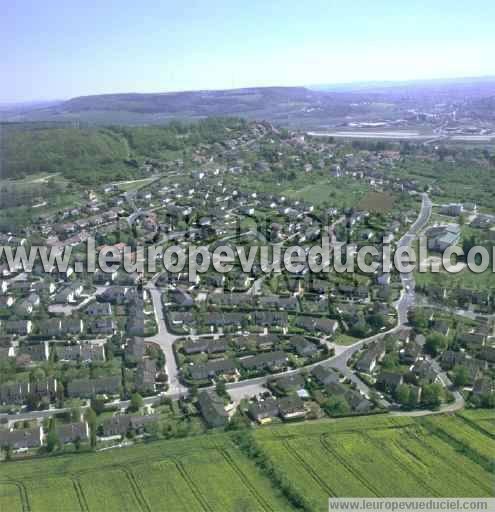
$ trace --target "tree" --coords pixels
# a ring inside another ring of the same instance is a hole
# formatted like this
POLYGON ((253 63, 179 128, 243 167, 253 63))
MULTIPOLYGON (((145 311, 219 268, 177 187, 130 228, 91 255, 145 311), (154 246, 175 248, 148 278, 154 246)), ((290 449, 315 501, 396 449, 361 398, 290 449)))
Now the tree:
POLYGON ((81 438, 79 437, 77 437, 74 442, 75 449, 78 453, 80 451, 81 445, 81 438))
POLYGON ((414 326, 418 328, 423 329, 427 328, 428 324, 428 320, 427 316, 425 312, 421 310, 414 310, 414 311, 410 313, 410 317, 409 320, 414 326))
POLYGON ((448 346, 448 342, 446 337, 439 333, 431 333, 426 339, 425 348, 431 355, 436 356, 440 353, 444 351, 448 346))
POLYGON ((441 399, 443 391, 441 384, 430 384, 423 387, 421 401, 423 405, 429 407, 434 408, 438 408, 441 403, 441 399))
POLYGON ((453 376, 453 381, 456 387, 462 387, 466 386, 469 382, 469 373, 466 367, 462 366, 458 366, 454 369, 453 376))
POLYGON ((410 397, 410 387, 406 384, 402 384, 397 387, 397 388, 395 392, 395 397, 398 402, 402 405, 406 405, 405 406, 409 405, 410 397))
POLYGON ((475 236, 473 235, 468 238, 464 238, 462 245, 462 248, 465 255, 467 255, 471 249, 477 245, 478 245, 478 243, 475 236))
POLYGON ((486 393, 488 394, 483 394, 481 398, 481 403, 482 407, 491 409, 495 408, 495 393, 486 393))
POLYGON ((334 415, 344 415, 350 413, 350 407, 347 401, 344 397, 338 396, 332 396, 327 399, 323 405, 325 412, 331 416, 334 415))
POLYGON ((95 398, 91 400, 91 408, 95 411, 96 415, 99 415, 104 412, 105 408, 105 402, 103 399, 99 398, 95 398))
POLYGON ((1 446, 1 451, 3 451, 5 455, 5 460, 7 461, 11 460, 12 456, 12 446, 8 444, 4 444, 6 445, 1 446))
POLYGON ((47 444, 47 452, 51 453, 60 446, 60 441, 57 434, 56 430, 56 426, 55 419, 51 417, 48 424, 48 430, 46 442, 47 444))
POLYGON ((75 406, 77 407, 73 407, 70 412, 70 419, 72 422, 76 422, 80 421, 81 417, 81 410, 79 406, 75 406))
POLYGON ((135 394, 132 394, 129 407, 129 411, 134 412, 136 412, 140 410, 144 405, 144 401, 142 396, 138 393, 133 393, 135 394))
POLYGON ((379 329, 385 325, 386 321, 385 317, 382 313, 376 312, 368 316, 367 320, 370 326, 374 328, 375 329, 379 329))
POLYGON ((225 382, 222 380, 218 380, 216 383, 215 390, 217 394, 221 397, 228 397, 228 395, 225 382))
POLYGON ((60 446, 60 441, 57 434, 55 430, 50 430, 47 435, 46 444, 47 442, 47 452, 52 453, 56 448, 60 446))
POLYGON ((90 443, 93 448, 96 446, 96 437, 97 419, 95 411, 90 407, 86 410, 85 415, 85 419, 88 424, 90 431, 90 443))
POLYGON ((387 354, 386 354, 382 361, 382 367, 386 369, 390 369, 395 368, 399 366, 398 354, 395 352, 391 352, 387 354))
POLYGON ((30 372, 30 381, 33 382, 39 382, 45 379, 46 377, 45 371, 41 368, 37 367, 30 372))

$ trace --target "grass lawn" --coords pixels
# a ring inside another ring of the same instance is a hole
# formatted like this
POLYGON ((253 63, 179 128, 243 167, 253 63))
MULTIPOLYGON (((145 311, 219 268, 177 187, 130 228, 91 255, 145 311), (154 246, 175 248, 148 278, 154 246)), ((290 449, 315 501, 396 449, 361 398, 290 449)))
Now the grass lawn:
POLYGON ((136 191, 145 186, 157 178, 146 178, 126 181, 122 182, 117 182, 116 185, 120 191, 125 192, 136 191))
POLYGON ((454 289, 463 288, 481 291, 484 290, 490 291, 495 289, 495 274, 489 266, 486 271, 479 273, 474 273, 466 267, 460 272, 455 274, 442 271, 437 273, 429 272, 424 273, 416 272, 415 275, 416 284, 420 286, 428 286, 443 287, 449 289, 454 289))
POLYGON ((331 340, 338 345, 343 345, 348 346, 346 345, 351 345, 360 339, 346 334, 341 333, 334 336, 336 337, 331 340))
POLYGON ((330 203, 332 207, 342 208, 345 207, 354 207, 369 189, 367 185, 351 180, 340 178, 339 179, 327 177, 322 179, 320 178, 315 181, 312 181, 300 187, 295 187, 291 184, 284 189, 283 193, 294 199, 298 199, 309 202, 314 205, 317 206, 323 203, 330 203))

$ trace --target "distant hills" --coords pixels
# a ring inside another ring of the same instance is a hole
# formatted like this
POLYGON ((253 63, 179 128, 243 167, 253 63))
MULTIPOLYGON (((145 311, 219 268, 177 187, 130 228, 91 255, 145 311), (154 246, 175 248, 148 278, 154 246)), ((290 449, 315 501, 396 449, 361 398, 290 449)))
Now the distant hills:
POLYGON ((77 120, 91 123, 144 124, 162 123, 172 119, 199 119, 207 117, 237 116, 252 119, 264 119, 291 125, 291 119, 302 117, 318 108, 338 116, 347 114, 345 105, 353 99, 345 92, 332 93, 312 90, 304 87, 262 87, 253 88, 211 91, 194 91, 144 94, 136 93, 93 95, 75 98, 46 107, 27 109, 13 109, 9 111, 0 112, 1 119, 11 121, 58 121, 77 120))
POLYGON ((35 105, 26 105, 0 108, 0 121, 78 121, 93 124, 161 124, 172 119, 194 120, 209 117, 235 116, 250 119, 265 119, 285 126, 310 127, 334 126, 354 118, 371 120, 381 118, 385 115, 393 116, 397 111, 412 108, 429 108, 437 103, 446 102, 450 103, 472 101, 475 109, 492 104, 495 93, 495 77, 468 79, 415 81, 411 82, 374 82, 303 87, 258 87, 241 89, 140 94, 132 93, 83 96, 60 102, 35 105))
POLYGON ((470 97, 495 93, 495 76, 482 77, 420 80, 398 81, 374 81, 333 84, 322 84, 309 87, 313 90, 331 92, 339 92, 343 91, 357 93, 392 94, 405 94, 403 93, 416 94, 422 91, 427 91, 431 93, 443 92, 445 94, 464 95, 468 94, 470 97))

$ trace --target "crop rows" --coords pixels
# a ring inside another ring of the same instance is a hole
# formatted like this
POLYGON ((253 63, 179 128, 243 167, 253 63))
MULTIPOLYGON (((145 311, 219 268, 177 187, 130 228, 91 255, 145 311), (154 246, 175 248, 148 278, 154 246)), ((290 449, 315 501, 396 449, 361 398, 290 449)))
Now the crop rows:
POLYGON ((488 425, 492 418, 491 414, 468 411, 456 416, 413 419, 384 417, 338 421, 300 424, 257 430, 253 433, 258 447, 267 458, 254 461, 236 448, 228 435, 209 436, 187 443, 165 442, 142 446, 108 454, 70 456, 0 465, 0 511, 17 512, 214 512, 218 510, 248 510, 254 512, 278 512, 294 510, 285 496, 287 487, 306 501, 309 509, 319 512, 327 509, 328 496, 490 496, 493 492, 493 474, 486 462, 495 458, 495 442, 488 425), (270 471, 263 471, 263 459, 267 467, 276 468, 278 478, 272 480, 270 471))
POLYGON ((30 507, 25 492, 21 485, 13 482, 7 483, 0 483, 0 511, 25 512, 30 512, 30 507))
POLYGON ((449 444, 421 429, 409 429, 401 436, 396 441, 400 448, 408 453, 421 463, 426 476, 428 476, 433 487, 438 488, 439 496, 483 496, 490 495, 492 476, 482 468, 449 444))
POLYGON ((197 499, 186 481, 174 462, 170 460, 164 460, 162 461, 154 461, 148 464, 142 463, 132 466, 132 472, 138 485, 141 489, 147 500, 153 512, 158 512, 166 509, 169 512, 203 512, 205 509, 197 499))
POLYGON ((34 512, 41 510, 50 509, 54 511, 81 511, 77 495, 73 485, 69 478, 51 478, 28 480, 24 483, 31 507, 34 512))
POLYGON ((427 428, 432 425, 434 432, 438 429, 459 444, 473 451, 479 457, 486 459, 489 466, 495 458, 495 444, 487 441, 489 441, 486 436, 471 427, 458 418, 447 418, 439 417, 426 421, 427 428))
MULTIPOLYGON (((423 495, 425 489, 420 487, 417 480, 408 471, 404 471, 384 450, 371 441, 369 437, 359 433, 339 435, 335 440, 326 438, 327 445, 331 447, 341 462, 347 464, 350 471, 378 496, 398 495, 403 497, 416 495, 419 489, 423 495)), ((388 434, 393 435, 389 430, 388 434)))
POLYGON ((495 440, 495 413, 492 411, 487 412, 483 411, 472 410, 468 410, 458 414, 457 417, 468 424, 473 428, 490 437, 495 440))
POLYGON ((272 439, 259 443, 262 449, 267 453, 269 458, 277 468, 278 472, 284 475, 293 485, 299 494, 318 502, 324 505, 328 499, 328 492, 324 490, 320 484, 301 465, 293 455, 280 440, 272 439))

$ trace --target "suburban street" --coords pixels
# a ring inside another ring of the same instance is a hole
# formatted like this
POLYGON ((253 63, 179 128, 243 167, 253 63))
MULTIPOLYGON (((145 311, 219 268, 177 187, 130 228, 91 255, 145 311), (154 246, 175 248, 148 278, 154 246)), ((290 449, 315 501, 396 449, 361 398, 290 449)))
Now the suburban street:
POLYGON ((152 299, 157 325, 158 331, 157 335, 146 339, 145 341, 157 343, 165 354, 166 369, 169 387, 166 395, 187 394, 187 388, 181 385, 179 378, 179 370, 177 366, 173 348, 173 343, 177 337, 169 332, 167 328, 163 312, 162 296, 162 292, 152 280, 147 287, 152 299))
MULTIPOLYGON (((237 403, 243 398, 247 398, 266 391, 265 385, 269 379, 310 370, 319 365, 332 367, 350 379, 364 395, 369 396, 370 391, 367 385, 362 381, 348 368, 348 360, 366 344, 373 342, 397 331, 407 322, 408 312, 415 303, 414 278, 412 273, 401 273, 402 288, 401 295, 394 305, 397 311, 397 324, 391 329, 360 340, 348 346, 335 346, 335 355, 325 360, 301 368, 241 381, 229 383, 226 386, 233 400, 237 403)), ((151 405, 157 403, 164 397, 178 399, 187 396, 189 390, 179 381, 179 371, 175 358, 173 347, 174 342, 178 337, 168 331, 163 311, 162 296, 162 290, 156 286, 157 274, 146 286, 152 300, 158 331, 155 336, 146 338, 146 341, 157 343, 165 354, 165 363, 169 387, 167 391, 144 399, 144 404, 151 405)), ((410 246, 415 239, 427 224, 431 215, 432 203, 428 196, 425 192, 422 196, 421 208, 417 218, 406 233, 398 242, 398 247, 410 246)), ((24 419, 47 418, 59 413, 68 411, 68 409, 51 409, 44 411, 35 411, 18 414, 0 414, 0 419, 8 421, 24 419)), ((453 403, 444 405, 439 411, 419 411, 415 413, 395 412, 394 415, 422 415, 432 413, 457 410, 463 407, 464 403, 461 394, 455 391, 453 403)), ((443 384, 448 388, 452 384, 444 372, 438 367, 438 363, 434 362, 435 368, 439 373, 443 384)), ((116 401, 108 405, 124 408, 129 405, 129 401, 116 401)), ((250 293, 255 293, 262 282, 263 277, 253 283, 250 293)), ((99 287, 98 292, 102 291, 108 287, 99 287)), ((382 400, 382 405, 389 405, 386 401, 382 400)))

